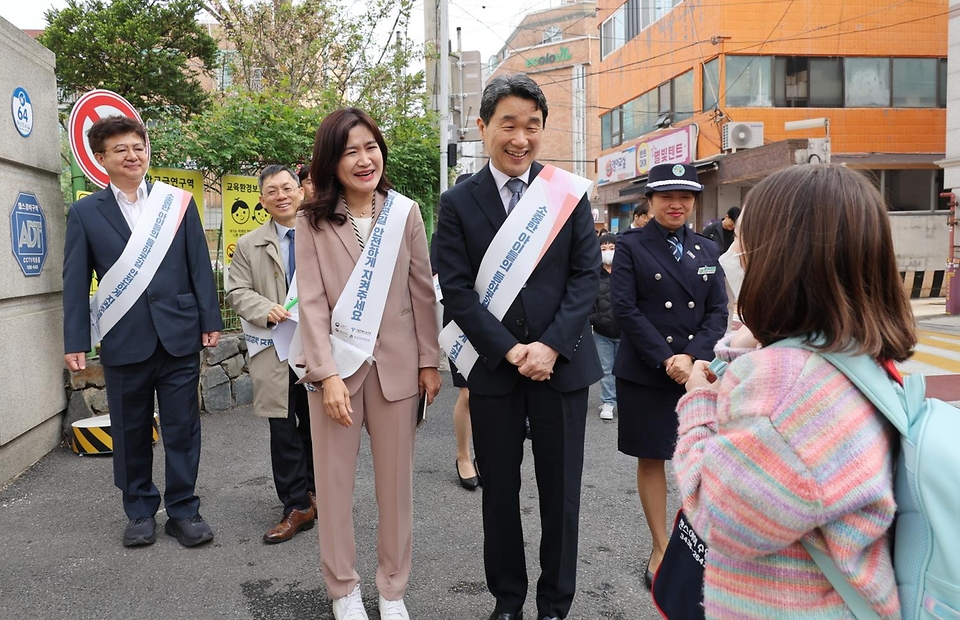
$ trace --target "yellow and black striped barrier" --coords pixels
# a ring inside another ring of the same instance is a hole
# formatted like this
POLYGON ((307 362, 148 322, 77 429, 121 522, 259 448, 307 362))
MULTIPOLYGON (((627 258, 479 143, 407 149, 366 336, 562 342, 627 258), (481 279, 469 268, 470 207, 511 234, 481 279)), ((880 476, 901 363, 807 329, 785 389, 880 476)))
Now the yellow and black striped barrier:
MULTIPOLYGON (((111 426, 109 415, 102 415, 77 421, 72 424, 71 446, 74 452, 80 455, 89 454, 108 454, 113 452, 113 440, 111 432, 111 426)), ((159 421, 156 414, 153 419, 152 439, 155 443, 159 438, 159 421)))

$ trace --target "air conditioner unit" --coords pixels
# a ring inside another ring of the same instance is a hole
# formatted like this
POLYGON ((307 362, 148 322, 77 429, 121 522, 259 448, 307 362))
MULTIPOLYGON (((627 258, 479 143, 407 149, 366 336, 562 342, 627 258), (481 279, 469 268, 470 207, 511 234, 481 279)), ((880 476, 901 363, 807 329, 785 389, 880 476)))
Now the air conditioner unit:
POLYGON ((722 141, 722 150, 734 152, 739 149, 753 148, 762 146, 764 141, 763 136, 764 124, 761 122, 730 122, 723 126, 722 141))

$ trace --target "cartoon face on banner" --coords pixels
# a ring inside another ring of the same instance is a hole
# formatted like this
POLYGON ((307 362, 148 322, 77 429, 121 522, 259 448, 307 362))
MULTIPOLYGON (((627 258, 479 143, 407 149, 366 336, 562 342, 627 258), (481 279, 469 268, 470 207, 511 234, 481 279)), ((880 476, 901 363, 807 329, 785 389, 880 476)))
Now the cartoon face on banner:
POLYGON ((257 223, 262 225, 269 219, 270 215, 268 211, 258 202, 254 208, 253 215, 254 219, 257 223))
POLYGON ((222 194, 224 209, 224 214, 222 220, 225 263, 230 265, 236 246, 237 240, 243 235, 257 228, 269 219, 269 215, 259 203, 259 189, 256 177, 233 175, 224 175, 222 182, 222 194), (263 212, 265 216, 260 216, 259 212, 263 212))

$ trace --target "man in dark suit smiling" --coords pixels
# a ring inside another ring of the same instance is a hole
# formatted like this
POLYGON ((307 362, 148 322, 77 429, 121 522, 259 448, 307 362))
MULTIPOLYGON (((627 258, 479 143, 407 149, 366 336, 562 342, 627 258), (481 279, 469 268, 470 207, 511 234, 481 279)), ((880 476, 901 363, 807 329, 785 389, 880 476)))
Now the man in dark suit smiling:
POLYGON ((495 77, 484 89, 478 123, 490 161, 486 167, 442 196, 436 241, 438 273, 443 294, 445 322, 456 321, 480 357, 469 372, 470 406, 478 468, 483 480, 484 560, 488 587, 497 601, 491 620, 520 620, 528 586, 519 509, 520 474, 526 419, 530 421, 542 530, 536 601, 539 619, 563 618, 568 614, 575 590, 581 474, 588 387, 603 376, 587 320, 598 292, 600 257, 589 203, 585 195, 567 219, 501 320, 485 308, 474 288, 481 261, 501 227, 522 226, 516 218, 507 218, 544 166, 536 162, 547 115, 547 103, 539 86, 524 74, 495 77))
POLYGON ((114 264, 125 276, 112 295, 118 300, 98 306, 102 313, 98 320, 102 334, 100 356, 104 372, 110 413, 115 485, 119 486, 128 520, 122 543, 128 547, 152 544, 155 540, 156 514, 162 497, 152 481, 152 424, 156 392, 166 458, 164 505, 168 516, 166 531, 186 547, 210 541, 214 533, 199 514, 200 499, 194 494, 200 456, 200 425, 197 389, 199 378, 199 350, 217 345, 222 327, 218 300, 202 225, 195 202, 173 188, 166 188, 162 205, 150 200, 151 187, 144 180, 148 165, 145 129, 137 120, 113 115, 95 122, 87 134, 91 149, 110 177, 110 186, 75 203, 68 214, 63 273, 64 343, 65 363, 72 372, 85 368, 85 352, 91 348, 91 319, 89 299, 92 272, 101 283, 109 282, 114 264), (124 254, 128 245, 135 251, 131 258, 124 254))

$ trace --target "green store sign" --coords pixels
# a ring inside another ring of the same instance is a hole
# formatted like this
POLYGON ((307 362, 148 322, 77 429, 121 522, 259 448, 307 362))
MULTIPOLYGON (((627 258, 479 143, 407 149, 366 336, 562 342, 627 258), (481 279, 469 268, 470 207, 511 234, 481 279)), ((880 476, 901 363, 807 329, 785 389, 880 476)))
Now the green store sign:
POLYGON ((526 59, 526 68, 534 67, 572 60, 572 57, 567 47, 561 47, 559 53, 551 53, 536 58, 526 59))

